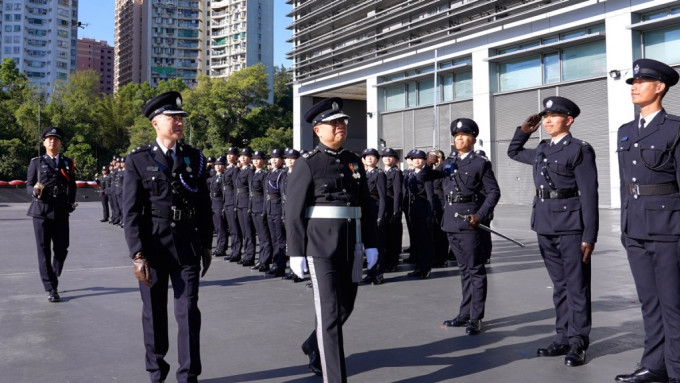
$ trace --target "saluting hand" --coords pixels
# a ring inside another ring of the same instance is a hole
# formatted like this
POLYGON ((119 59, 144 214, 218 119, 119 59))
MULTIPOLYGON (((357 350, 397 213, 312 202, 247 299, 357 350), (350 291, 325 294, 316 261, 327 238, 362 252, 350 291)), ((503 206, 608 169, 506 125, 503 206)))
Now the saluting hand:
POLYGON ((527 134, 531 134, 535 132, 538 128, 540 125, 542 119, 540 115, 538 114, 534 114, 530 116, 522 123, 522 124, 520 128, 523 132, 527 134))
POLYGON ((201 277, 205 277, 204 276, 209 268, 212 261, 212 257, 210 249, 205 249, 202 255, 202 263, 203 269, 201 273, 201 277))
POLYGON ((581 242, 581 250, 583 255, 582 262, 586 264, 590 263, 590 258, 592 253, 594 249, 594 243, 585 242, 581 242))

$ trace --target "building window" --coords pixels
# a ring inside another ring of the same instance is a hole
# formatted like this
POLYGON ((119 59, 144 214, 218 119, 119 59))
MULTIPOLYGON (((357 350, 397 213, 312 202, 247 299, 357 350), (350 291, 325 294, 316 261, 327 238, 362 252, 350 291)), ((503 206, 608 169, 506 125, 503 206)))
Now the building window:
POLYGON ((643 32, 642 36, 643 46, 643 56, 647 58, 653 58, 653 59, 668 63, 680 63, 680 26, 673 26, 665 28, 643 32))

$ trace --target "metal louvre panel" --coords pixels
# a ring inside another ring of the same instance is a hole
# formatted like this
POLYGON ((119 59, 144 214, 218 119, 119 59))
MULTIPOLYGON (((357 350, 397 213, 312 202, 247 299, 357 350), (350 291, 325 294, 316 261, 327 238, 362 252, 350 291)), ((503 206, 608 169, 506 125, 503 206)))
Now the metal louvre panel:
POLYGON ((403 112, 395 112, 397 113, 381 114, 382 139, 386 141, 386 147, 397 148, 402 148, 403 146, 402 126, 403 112))
POLYGON ((403 136, 403 141, 404 145, 403 147, 405 154, 409 151, 414 148, 414 115, 413 110, 407 110, 402 112, 403 136))
POLYGON ((581 114, 576 118, 571 130, 573 136, 587 142, 594 148, 596 155, 596 164, 598 169, 599 195, 599 205, 605 207, 611 207, 611 197, 610 188, 611 184, 609 154, 609 137, 607 91, 606 79, 597 80, 573 84, 559 87, 558 92, 560 96, 568 98, 576 103, 581 110, 581 114))
POLYGON ((413 122, 415 127, 415 147, 424 148, 431 148, 433 141, 433 107, 428 108, 418 109, 413 110, 414 116, 413 122))
MULTIPOLYGON (((538 112, 540 105, 540 96, 537 90, 494 96, 493 100, 493 122, 496 126, 491 131, 496 133, 492 138, 496 139, 491 143, 494 149, 493 166, 501 191, 501 199, 499 203, 508 204, 531 204, 535 193, 532 170, 532 166, 512 160, 507 155, 507 149, 517 127, 530 115, 538 112)), ((525 145, 529 148, 537 147, 540 135, 537 131, 525 145)))
POLYGON ((448 156, 451 147, 450 143, 451 141, 450 136, 450 132, 449 128, 451 119, 451 108, 452 104, 445 104, 437 107, 438 109, 438 144, 437 149, 442 150, 448 156))

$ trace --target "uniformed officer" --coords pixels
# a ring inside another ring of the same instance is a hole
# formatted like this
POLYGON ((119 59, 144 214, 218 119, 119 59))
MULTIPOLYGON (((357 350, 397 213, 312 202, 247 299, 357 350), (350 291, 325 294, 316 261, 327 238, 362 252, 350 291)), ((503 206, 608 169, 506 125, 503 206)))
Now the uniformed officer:
POLYGON ((287 235, 287 248, 291 268, 297 275, 302 276, 305 260, 309 267, 315 298, 316 328, 302 346, 303 352, 309 356, 311 370, 318 375, 323 372, 324 382, 347 382, 343 342, 343 325, 353 310, 358 283, 361 279, 363 254, 361 242, 365 245, 369 269, 377 263, 376 218, 369 207, 366 175, 360 157, 342 147, 347 137, 347 124, 349 117, 342 110, 343 100, 339 98, 330 98, 315 104, 305 113, 305 120, 313 125, 313 130, 321 142, 314 150, 296 162, 294 170, 290 174, 286 193, 285 216, 287 235))
POLYGON ((120 223, 121 219, 121 208, 117 199, 117 195, 118 181, 117 174, 120 170, 118 164, 118 157, 114 156, 110 164, 114 167, 110 173, 111 183, 109 193, 110 202, 111 206, 111 216, 108 224, 116 225, 120 223))
POLYGON ((107 222, 110 216, 109 203, 109 197, 107 193, 107 190, 110 178, 108 174, 108 170, 106 166, 103 166, 101 172, 101 178, 97 178, 97 184, 99 185, 99 189, 100 201, 102 205, 103 218, 99 222, 107 222))
POLYGON ((226 159, 223 157, 218 157, 214 164, 214 168, 215 174, 207 180, 210 193, 212 209, 212 217, 214 229, 216 233, 216 245, 212 256, 225 256, 228 235, 226 218, 224 212, 223 178, 226 159))
POLYGON ((423 178, 419 173, 428 171, 425 166, 427 155, 424 151, 415 149, 408 154, 414 168, 404 177, 404 193, 408 203, 408 216, 411 224, 410 241, 410 257, 415 263, 414 271, 407 273, 408 276, 426 279, 430 277, 434 247, 434 239, 433 234, 436 227, 434 222, 435 210, 433 183, 431 179, 423 178))
MULTIPOLYGON (((407 192, 406 185, 407 180, 409 180, 414 171, 413 161, 411 156, 415 152, 414 148, 405 155, 407 167, 403 172, 402 194, 403 198, 402 203, 403 211, 406 223, 408 236, 410 241, 415 236, 412 224, 409 210, 410 206, 409 196, 407 192)), ((417 255, 411 251, 411 246, 403 250, 408 253, 408 257, 404 259, 404 263, 414 264, 417 263, 417 255)))
POLYGON ((273 265, 268 274, 279 277, 284 277, 287 259, 285 253, 286 239, 286 235, 283 223, 283 193, 282 189, 287 179, 288 172, 283 168, 284 156, 283 150, 279 149, 273 149, 270 154, 270 162, 272 169, 269 171, 264 183, 265 191, 265 200, 264 213, 267 219, 267 223, 272 243, 273 265))
POLYGON ((236 262, 245 267, 254 265, 255 249, 254 225, 251 217, 250 202, 250 182, 254 173, 254 169, 251 163, 251 159, 253 152, 249 147, 242 149, 239 157, 240 167, 235 179, 236 199, 236 208, 239 226, 242 237, 242 259, 236 262))
POLYGON ((385 250, 383 271, 388 272, 392 272, 396 271, 399 263, 399 257, 401 252, 403 227, 402 220, 402 200, 403 192, 402 188, 403 178, 403 174, 397 165, 399 161, 397 152, 390 148, 385 148, 382 153, 382 160, 385 167, 384 171, 386 178, 385 211, 386 218, 385 243, 385 250))
POLYGON ((42 132, 42 142, 46 151, 44 155, 31 159, 27 174, 27 192, 32 198, 27 215, 33 217, 33 225, 37 248, 40 275, 44 288, 48 293, 48 301, 53 302, 60 302, 58 291, 58 278, 61 274, 68 251, 69 243, 69 214, 75 210, 76 187, 74 173, 75 168, 73 160, 59 153, 64 135, 63 129, 55 127, 49 127, 42 132))
POLYGON ((365 168, 370 199, 369 200, 369 205, 372 211, 372 215, 377 217, 377 224, 378 262, 371 268, 367 268, 367 274, 362 281, 362 283, 371 283, 375 285, 383 284, 384 280, 382 269, 385 259, 385 241, 387 226, 386 203, 386 177, 384 172, 377 167, 380 157, 379 152, 373 148, 368 148, 363 151, 361 155, 365 168))
POLYGON ((268 272, 272 261, 272 243, 265 212, 265 186, 268 173, 265 167, 266 161, 266 154, 262 151, 254 151, 252 158, 254 169, 250 183, 250 204, 251 218, 255 228, 255 234, 257 235, 259 246, 259 261, 251 267, 261 272, 268 272))
POLYGON ((466 326, 466 334, 475 335, 482 331, 482 320, 485 314, 485 306, 487 291, 487 275, 485 265, 485 253, 481 245, 482 239, 481 230, 476 226, 489 216, 500 199, 500 190, 490 162, 486 158, 478 156, 473 150, 479 131, 478 125, 472 119, 458 118, 451 122, 450 129, 454 150, 448 158, 441 162, 433 173, 442 180, 444 210, 440 227, 446 234, 448 243, 456 257, 460 272, 462 291, 462 298, 459 309, 459 313, 455 318, 445 321, 443 325, 457 327, 466 326))
MULTIPOLYGON (((434 251, 432 259, 432 268, 443 268, 448 266, 447 262, 449 246, 447 236, 443 230, 441 230, 441 225, 443 216, 444 202, 443 180, 441 178, 433 179, 433 198, 435 207, 434 212, 435 225, 433 229, 434 247, 434 251)), ((431 169, 435 169, 441 164, 444 159, 444 153, 440 150, 433 150, 429 152, 426 165, 431 169)))
POLYGON ((116 199, 118 208, 118 221, 114 224, 123 227, 124 223, 122 216, 122 208, 124 189, 125 165, 125 158, 120 156, 117 160, 117 166, 118 170, 114 177, 114 198, 116 199))
POLYGON ((236 195, 235 186, 236 178, 239 173, 239 167, 237 166, 239 151, 237 147, 230 147, 227 152, 226 156, 227 162, 223 177, 224 210, 228 227, 229 236, 231 239, 231 252, 229 256, 225 257, 225 261, 236 262, 241 261, 241 251, 242 237, 238 221, 236 206, 236 195))
MULTIPOLYGON (((491 264, 491 258, 493 245, 490 231, 481 230, 479 234, 480 234, 481 238, 481 245, 483 249, 485 256, 485 264, 491 264)), ((493 219, 494 212, 492 210, 487 216, 485 220, 481 221, 481 223, 488 227, 491 227, 491 222, 493 219)), ((474 151, 477 156, 487 159, 486 152, 480 149, 474 151)), ((483 195, 487 192, 482 191, 483 195)))
POLYGON ((639 368, 632 373, 615 376, 617 382, 680 382, 680 254, 679 250, 680 234, 680 195, 678 185, 680 178, 680 154, 678 148, 680 137, 680 117, 668 114, 662 106, 663 98, 671 87, 678 83, 679 76, 675 70, 662 62, 649 59, 638 59, 633 64, 633 77, 626 81, 631 85, 632 102, 640 108, 639 116, 619 128, 617 142, 621 188, 621 221, 622 241, 626 250, 641 306, 645 333, 644 348, 639 368))
POLYGON ((214 167, 216 160, 214 157, 207 157, 207 163, 206 165, 208 169, 208 173, 210 177, 213 177, 215 175, 215 171, 216 172, 214 167))
MULTIPOLYGON (((287 192, 286 193, 287 185, 287 181, 289 176, 292 171, 297 160, 301 155, 300 151, 292 148, 288 148, 285 153, 285 159, 284 159, 287 170, 287 176, 282 185, 283 216, 285 221, 285 204, 287 192)), ((283 279, 291 280, 295 283, 298 283, 304 281, 304 276, 301 277, 296 275, 294 272, 290 271, 283 276, 283 279)), ((286 254, 286 260, 288 259, 286 254)))
POLYGON ((556 356, 565 355, 565 365, 578 366, 585 364, 591 326, 591 268, 590 259, 597 237, 599 226, 598 203, 598 184, 594 150, 589 144, 573 137, 569 130, 580 113, 579 107, 567 98, 555 96, 543 100, 543 112, 528 117, 521 126, 517 128, 508 148, 508 156, 517 161, 532 165, 536 190, 534 199, 531 226, 536 233, 541 254, 554 287, 553 297, 556 313, 556 335, 549 347, 537 349, 537 356, 556 356), (542 140, 535 149, 525 149, 524 145, 541 124, 541 116, 544 129, 550 138, 542 140))
POLYGON ((208 175, 203 154, 198 149, 178 141, 183 138, 185 113, 181 107, 182 96, 177 92, 167 92, 148 100, 142 112, 149 118, 156 132, 156 141, 132 151, 127 159, 123 208, 125 235, 134 267, 135 276, 138 280, 143 306, 142 320, 146 353, 146 367, 152 382, 163 382, 167 377, 170 367, 164 359, 169 347, 167 310, 168 280, 172 282, 175 316, 178 328, 177 348, 179 365, 176 376, 178 383, 195 382, 201 372, 200 349, 200 334, 201 316, 198 306, 199 275, 204 276, 210 264, 213 232, 210 197, 206 182, 208 175))

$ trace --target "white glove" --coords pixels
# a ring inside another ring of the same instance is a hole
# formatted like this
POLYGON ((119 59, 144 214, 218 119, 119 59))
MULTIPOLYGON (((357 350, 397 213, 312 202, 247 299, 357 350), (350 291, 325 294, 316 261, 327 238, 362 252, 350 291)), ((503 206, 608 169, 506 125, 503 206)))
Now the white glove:
POLYGON ((366 250, 365 248, 365 253, 367 260, 367 269, 372 269, 376 264, 378 260, 378 252, 377 248, 367 248, 366 250))
POLYGON ((301 278, 304 278, 304 271, 307 267, 307 265, 306 258, 301 256, 291 256, 290 259, 290 267, 292 272, 296 275, 301 278))

